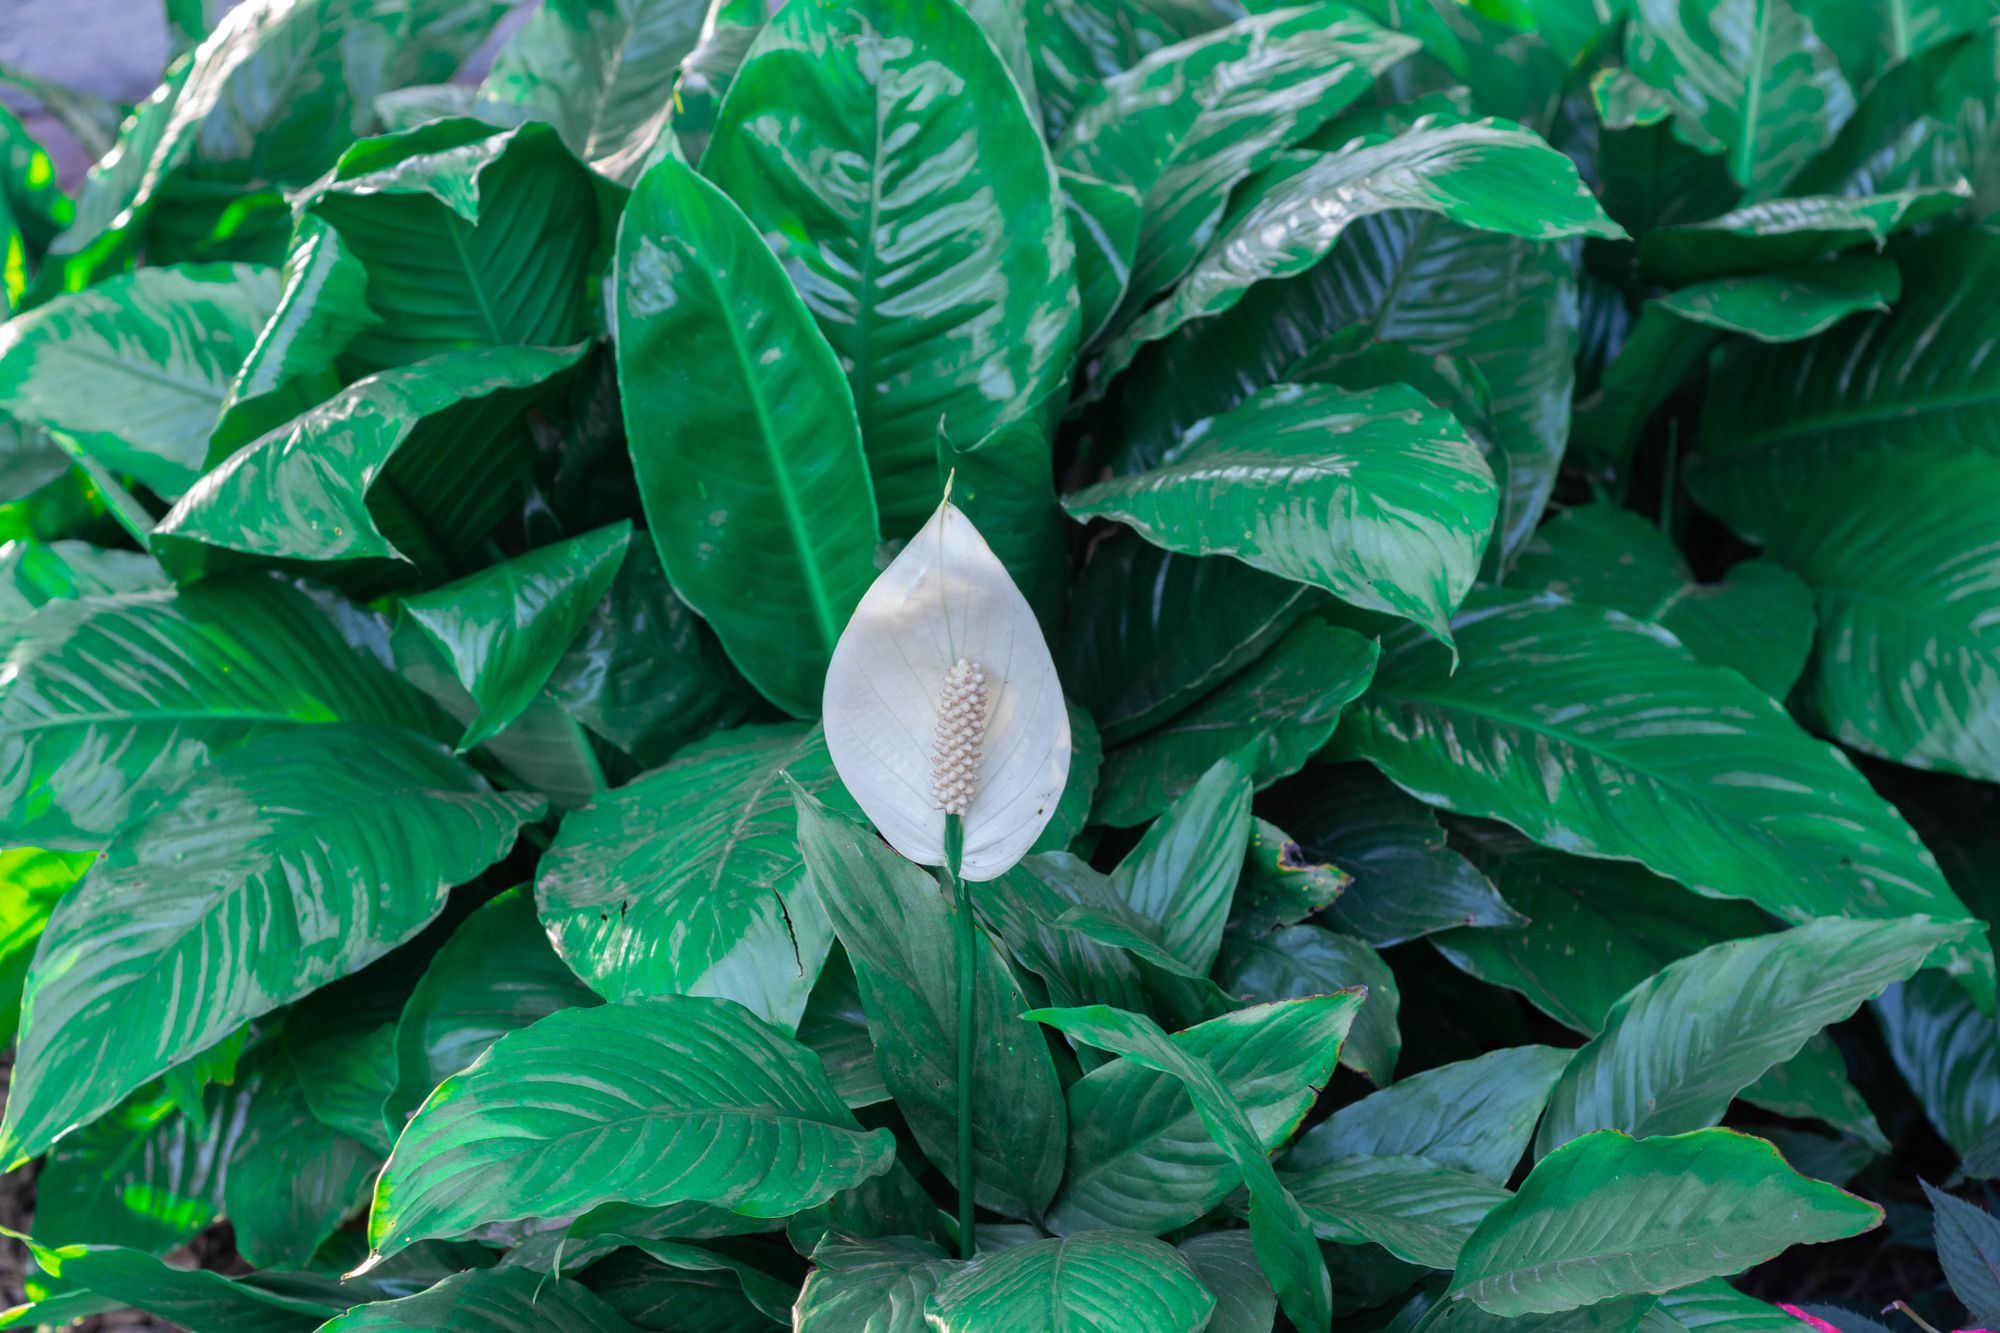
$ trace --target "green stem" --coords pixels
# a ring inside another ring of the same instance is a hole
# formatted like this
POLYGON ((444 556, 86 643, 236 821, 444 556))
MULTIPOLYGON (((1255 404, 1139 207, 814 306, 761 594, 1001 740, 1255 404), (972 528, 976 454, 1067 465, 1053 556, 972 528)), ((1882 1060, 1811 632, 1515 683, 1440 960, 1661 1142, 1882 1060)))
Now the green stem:
POLYGON ((978 943, 970 898, 970 886, 962 880, 963 829, 961 816, 946 814, 944 836, 945 876, 955 900, 958 922, 956 969, 958 986, 956 1175, 958 1195, 959 1244, 961 1257, 971 1259, 974 1245, 973 1162, 973 1093, 975 1030, 975 981, 978 943))

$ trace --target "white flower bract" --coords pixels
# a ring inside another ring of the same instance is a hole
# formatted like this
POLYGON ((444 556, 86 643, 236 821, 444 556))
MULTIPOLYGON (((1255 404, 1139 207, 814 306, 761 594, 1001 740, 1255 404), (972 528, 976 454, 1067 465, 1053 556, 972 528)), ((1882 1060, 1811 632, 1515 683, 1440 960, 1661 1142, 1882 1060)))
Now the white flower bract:
POLYGON ((826 677, 822 718, 831 758, 847 789, 893 848, 917 864, 942 865, 945 813, 959 813, 964 823, 963 875, 968 880, 994 879, 1021 860, 1052 817, 1067 780, 1071 742, 1067 714, 1054 664, 1034 613, 971 521, 947 499, 865 594, 836 645, 826 677))

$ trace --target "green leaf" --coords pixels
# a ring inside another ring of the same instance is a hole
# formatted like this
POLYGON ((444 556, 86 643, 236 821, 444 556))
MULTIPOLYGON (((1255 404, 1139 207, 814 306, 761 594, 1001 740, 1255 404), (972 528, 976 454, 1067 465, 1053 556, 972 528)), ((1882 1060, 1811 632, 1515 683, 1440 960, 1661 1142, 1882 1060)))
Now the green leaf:
POLYGON ((799 1041, 819 1055, 836 1090, 850 1108, 874 1105, 891 1099, 874 1058, 874 1048, 867 1029, 867 1017, 854 972, 843 950, 831 951, 810 994, 798 1025, 799 1041))
POLYGON ((975 21, 954 0, 802 0, 786 5, 764 28, 735 77, 702 160, 703 173, 737 202, 782 259, 851 382, 885 537, 909 537, 937 504, 936 441, 940 425, 953 440, 982 441, 1002 425, 1046 410, 1068 376, 1080 317, 1064 213, 1054 169, 1013 79, 975 21))
POLYGON ((0 621, 10 626, 49 601, 154 590, 168 585, 167 577, 151 557, 137 552, 98 548, 81 541, 43 541, 19 537, 0 546, 0 621))
MULTIPOLYGON (((1708 896, 1745 898, 1789 922, 1831 915, 1877 918, 1922 914, 1961 919, 1967 915, 1912 832, 1836 750, 1799 732, 1780 706, 1733 672, 1698 663, 1662 632, 1613 613, 1549 598, 1477 593, 1454 626, 1462 658, 1454 675, 1449 653, 1410 630, 1391 631, 1372 691, 1352 709, 1334 745, 1347 756, 1366 757, 1419 798, 1465 813, 1504 819, 1545 845, 1590 855, 1633 859, 1708 896), (1763 775, 1754 789, 1738 781, 1740 771, 1763 775), (1643 693, 1622 687, 1633 679, 1650 682, 1643 693)), ((1991 993, 1992 962, 1982 946, 1960 943, 1939 954, 1974 987, 1991 993)))
POLYGON ((1059 179, 1075 256, 1075 268, 1080 310, 1080 342, 1089 343, 1105 328, 1126 291, 1143 221, 1143 211, 1138 191, 1131 186, 1109 183, 1081 173, 1059 168, 1059 179))
POLYGON ((1352 877, 1331 864, 1315 863, 1300 844, 1267 820, 1253 817, 1249 845, 1227 925, 1246 934, 1266 933, 1303 921, 1334 904, 1352 883, 1352 877))
POLYGON ((96 847, 188 777, 253 739, 305 725, 342 721, 377 722, 426 732, 439 721, 427 703, 365 655, 352 651, 306 597, 273 581, 239 580, 109 598, 52 601, 15 629, 7 659, 9 680, 0 694, 0 815, 7 842, 96 847))
MULTIPOLYGON (((1244 1180, 1231 1155, 1211 1139, 1186 1090, 1173 1075, 1119 1058, 1096 1068, 1068 1088, 1069 1152, 1062 1188, 1048 1210, 1049 1229, 1066 1234, 1121 1227, 1159 1234, 1187 1224, 1220 1204, 1244 1180)), ((1242 1009, 1175 1034, 1171 1040, 1187 1057, 1207 1063, 1249 1122, 1266 1154, 1290 1136, 1332 1074, 1342 1042, 1363 998, 1350 991, 1242 1009)))
POLYGON ((1650 415, 1729 333, 1741 334, 1771 344, 1814 336, 1854 313, 1886 311, 1900 292, 1900 274, 1893 263, 1875 258, 1850 258, 1756 274, 1706 280, 1648 301, 1594 393, 1579 404, 1575 430, 1578 449, 1619 468, 1625 467, 1650 415))
POLYGON ((1379 1087, 1389 1083, 1403 1042, 1397 1023, 1399 996, 1394 977, 1380 955, 1362 941, 1313 925, 1297 925, 1268 936, 1228 933, 1214 977, 1224 990, 1265 1002, 1326 993, 1358 985, 1367 988, 1367 999, 1342 1052, 1341 1063, 1361 1073, 1379 1087))
MULTIPOLYGON (((957 1130, 958 1046, 956 912, 970 910, 964 897, 949 903, 928 874, 897 855, 869 829, 829 810, 795 783, 799 846, 812 886, 852 962, 882 1078, 928 1159, 949 1179, 954 1177, 957 1130)), ((1039 1218, 1061 1178, 1066 1132, 1060 1087, 1044 1041, 1018 1017, 1026 1005, 1001 954, 984 934, 975 962, 973 1141, 975 1198, 985 1206, 1017 1218, 1039 1218)), ((976 895, 987 886, 961 884, 961 895, 976 895)))
POLYGON ((732 667, 708 625, 672 590, 652 542, 630 546, 606 597, 591 611, 577 637, 558 664, 548 687, 552 697, 584 726, 646 768, 661 764, 691 741, 746 720, 760 706, 757 694, 732 667))
POLYGON ((1378 650, 1371 640, 1313 617, 1293 625, 1270 649, 1194 703, 1150 731, 1108 752, 1093 817, 1122 827, 1146 821, 1192 787, 1202 773, 1226 755, 1241 755, 1251 765, 1253 785, 1262 788, 1296 771, 1330 739, 1343 709, 1363 692, 1372 673, 1378 650))
POLYGON ((1418 1157, 1504 1185, 1517 1165, 1571 1052, 1547 1046, 1520 1046, 1441 1066, 1401 1080, 1340 1109, 1305 1133, 1280 1160, 1286 1171, 1301 1173, 1348 1158, 1418 1157))
POLYGON ((503 1267, 456 1273, 426 1291, 393 1300, 360 1305, 324 1325, 319 1333, 416 1333, 445 1328, 491 1333, 537 1333, 558 1328, 570 1333, 632 1333, 633 1327, 587 1288, 572 1281, 551 1278, 520 1268, 503 1267))
POLYGON ((925 1307, 940 1283, 960 1268, 935 1245, 907 1237, 864 1243, 828 1240, 813 1251, 814 1270, 806 1281, 795 1311, 795 1333, 843 1333, 860 1328, 870 1333, 927 1333, 925 1307))
POLYGON ((1667 966, 1613 1005, 1601 1033, 1574 1055, 1552 1095, 1536 1146, 1544 1155, 1581 1134, 1612 1127, 1642 1138, 1704 1127, 1719 1121, 1733 1098, 1771 1068, 1792 1058, 1815 1032, 1844 1019, 1890 983, 1907 978, 1942 943, 1970 933, 1970 923, 1949 924, 1914 918, 1891 922, 1826 918, 1767 935, 1717 944, 1667 966))
MULTIPOLYGON (((193 1333, 312 1333, 339 1310, 339 1305, 285 1297, 207 1270, 178 1268, 141 1251, 115 1246, 79 1245, 52 1248, 28 1242, 35 1263, 52 1278, 110 1299, 117 1306, 131 1306, 173 1321, 193 1333)), ((10 1230, 4 1235, 26 1241, 10 1230)))
MULTIPOLYGON (((1026 1016, 1054 1027, 1076 1040, 1108 1051, 1135 1065, 1169 1076, 1183 1086, 1202 1125, 1242 1175, 1249 1192, 1251 1232, 1259 1261, 1288 1317, 1299 1329, 1326 1333, 1330 1323, 1330 1286, 1307 1217, 1274 1172, 1257 1130, 1211 1062, 1176 1044, 1148 1017, 1101 1006, 1036 1010, 1026 1016)), ((939 1306, 949 1306, 950 1287, 938 1294, 939 1306)), ((953 1288, 966 1284, 974 1269, 953 1282, 953 1288)), ((1205 1308, 1190 1328, 1200 1328, 1208 1313, 1205 1308)))
POLYGON ((508 560, 469 577, 403 600, 402 610, 448 660, 458 681, 477 705, 477 715, 457 745, 461 753, 490 739, 518 718, 540 692, 593 608, 602 600, 621 565, 632 530, 623 522, 508 560))
POLYGON ((516 887, 487 902, 465 920, 432 959, 402 1008, 394 1036, 396 1080, 382 1113, 393 1135, 439 1083, 470 1064, 499 1037, 564 1008, 591 1006, 600 1001, 557 957, 536 915, 533 896, 516 887))
POLYGON ((1539 846, 1503 824, 1454 820, 1451 844, 1498 887, 1524 920, 1518 926, 1442 932, 1432 942, 1452 964, 1482 981, 1514 990, 1547 1015, 1581 1033, 1596 1035, 1616 1001, 1669 963, 1726 940, 1763 933, 1770 927, 1765 917, 1746 902, 1705 900, 1631 862, 1586 858, 1539 846), (1578 956, 1593 959, 1591 968, 1575 966, 1578 956))
POLYGON ((1555 1312, 1621 1295, 1665 1291, 1756 1264, 1794 1245, 1842 1238, 1870 1229, 1881 1221, 1881 1209, 1832 1186, 1797 1175, 1770 1144, 1729 1130, 1710 1129, 1637 1141, 1612 1131, 1576 1138, 1538 1163, 1513 1199, 1494 1209, 1464 1248, 1451 1292, 1503 1317, 1555 1312))
POLYGON ((1120 863, 1111 878, 1117 893, 1138 915, 1158 926, 1164 947, 1195 975, 1206 975, 1215 960, 1248 847, 1250 828, 1251 775, 1239 757, 1227 756, 1217 761, 1186 794, 1167 808, 1120 863))
POLYGON ((303 1266, 335 1231, 367 1201, 371 1181, 382 1160, 378 1149, 326 1125, 314 1113, 306 1077, 288 1051, 267 1052, 244 1076, 240 1131, 229 1145, 229 1156, 221 1199, 240 1253, 253 1264, 303 1266))
POLYGON ((54 852, 36 848, 16 848, 0 851, 0 1040, 11 1044, 18 1028, 23 987, 32 956, 56 903, 79 882, 95 858, 91 854, 54 852))
POLYGON ((1297 837, 1304 855, 1336 865, 1354 881, 1327 910, 1327 920, 1343 932, 1382 948, 1453 927, 1516 927, 1528 924, 1464 856, 1446 846, 1446 836, 1434 813, 1365 764, 1317 765, 1275 792, 1269 809, 1297 837))
POLYGON ((1365 92, 1378 74, 1418 49, 1415 40, 1379 26, 1344 7, 1321 5, 1249 15, 1223 28, 1155 52, 1137 65, 1104 81, 1100 92, 1070 119, 1055 154, 1061 167, 1140 192, 1143 216, 1125 300, 1134 311, 1185 272, 1220 223, 1231 192, 1240 181, 1271 163, 1286 146, 1306 138, 1365 92))
POLYGON ((1025 16, 1035 83, 1051 139, 1057 139, 1079 106, 1095 96, 1103 80, 1131 67, 1154 50, 1220 27, 1231 15, 1206 0, 1075 0, 1058 5, 1029 5, 1025 16))
POLYGON ((1097 1231, 1069 1238, 1039 1240, 983 1254, 940 1282, 926 1309, 932 1326, 958 1333, 1013 1333, 1029 1327, 1063 1332, 1114 1328, 1131 1333, 1198 1333, 1205 1328, 1216 1303, 1183 1255, 1156 1239, 1131 1232, 1097 1231))
POLYGON ((1069 614, 1056 654, 1066 688, 1093 716, 1107 745, 1129 740, 1182 711, 1258 657, 1310 608, 1312 591, 1229 558, 1194 558, 1165 551, 1126 529, 1095 544, 1072 589, 1069 614))
POLYGON ((1183 1241, 1176 1247, 1195 1269, 1203 1284, 1216 1299, 1216 1307, 1203 1333, 1272 1333, 1276 1308, 1276 1295, 1258 1265, 1250 1235, 1246 1230, 1210 1231, 1183 1241))
POLYGON ((1718 1333, 1796 1333, 1796 1316, 1741 1293, 1721 1279, 1711 1279, 1667 1292, 1660 1297, 1657 1308, 1693 1333, 1715 1328, 1718 1333))
POLYGON ((521 826, 541 813, 540 799, 490 791, 471 771, 426 741, 379 727, 317 726, 263 738, 215 761, 160 808, 120 832, 84 884, 57 906, 30 972, 18 1064, 22 1089, 9 1101, 4 1136, 9 1163, 40 1152, 61 1132, 104 1113, 143 1082, 228 1035, 245 1022, 360 967, 416 933, 443 905, 446 893, 506 854, 521 826))
POLYGON ((363 583, 406 578, 414 571, 433 581, 485 563, 487 536, 517 508, 516 490, 526 479, 534 455, 524 413, 548 395, 547 382, 576 364, 584 349, 504 347, 464 351, 361 379, 318 406, 243 447, 217 466, 158 523, 153 540, 156 555, 181 579, 251 563, 292 562, 332 565, 322 576, 349 576, 363 583))
POLYGON ((1097 371, 1098 383, 1125 368, 1144 344, 1163 338, 1195 319, 1219 315, 1239 302, 1253 283, 1301 274, 1324 258, 1352 222, 1397 208, 1432 212, 1468 226, 1540 240, 1576 235, 1623 236, 1578 180, 1573 165, 1534 134, 1501 120, 1422 124, 1392 139, 1368 141, 1275 168, 1256 198, 1226 220, 1174 292, 1140 316, 1106 346, 1097 371))
POLYGON ((1961 1155, 1971 1155, 1991 1126, 2000 1122, 2000 1043, 1995 1040, 1995 1018, 1981 1012, 1971 998, 1941 974, 1927 971, 1885 991, 1873 1006, 1891 1055, 1939 1135, 1961 1155))
POLYGON ((1962 188, 1904 190, 1860 197, 1822 196, 1786 199, 1745 205, 1713 218, 1654 230, 1640 241, 1640 257, 1648 278, 1675 285, 1729 275, 1746 275, 1803 264, 1824 254, 1867 245, 1878 251, 1890 234, 1950 213, 1965 203, 1962 188))
POLYGON ((781 707, 802 717, 816 714, 825 667, 841 629, 876 573, 877 522, 852 401, 837 362, 781 268, 737 207, 685 165, 668 159, 645 175, 620 227, 617 284, 619 374, 625 420, 655 545, 677 592, 710 622, 738 667, 781 707), (718 452, 716 438, 748 440, 750 448, 718 452), (712 348, 707 356, 688 356, 690 347, 712 348))
POLYGON ((1508 582, 1515 587, 1551 591, 1565 598, 1614 609, 1668 630, 1702 662, 1734 669, 1775 699, 1784 699, 1803 669, 1811 647, 1815 614, 1810 590, 1790 571, 1767 561, 1747 561, 1732 567, 1720 584, 1699 584, 1668 536, 1633 512, 1600 502, 1564 511, 1542 527, 1523 551, 1508 582))
POLYGON ((243 264, 149 268, 62 296, 0 327, 0 413, 58 434, 67 447, 115 473, 130 475, 166 499, 178 498, 202 471, 208 438, 222 410, 232 381, 279 299, 272 271, 243 264))
POLYGON ((1300 1201, 1320 1238, 1340 1244, 1376 1244, 1398 1258, 1431 1268, 1452 1269, 1468 1238, 1495 1206, 1511 1197, 1505 1187, 1486 1178, 1413 1156, 1357 1156, 1340 1158, 1303 1172, 1289 1171, 1280 1176, 1300 1201))
POLYGON ((38 1175, 33 1230, 37 1242, 50 1247, 86 1243, 122 1246, 160 1255, 185 1243, 220 1214, 233 1096, 218 1088, 207 1096, 209 1107, 216 1113, 205 1130, 165 1097, 144 1089, 108 1115, 64 1137, 54 1147, 38 1175))
POLYGON ((608 178, 629 186, 652 159, 666 135, 681 65, 699 39, 707 6, 694 0, 559 0, 536 11, 502 47, 479 90, 479 101, 513 116, 552 123, 576 156, 608 178))
POLYGON ((1953 1293, 1972 1315, 1974 1324, 1989 1324, 2000 1311, 2000 1223, 1990 1213, 1932 1187, 1928 1182, 1920 1182, 1933 1211, 1932 1226, 1939 1260, 1953 1293))
POLYGON ((762 1330, 782 1326, 751 1303, 745 1292, 746 1286, 782 1288, 781 1308, 788 1307, 796 1292, 745 1263, 697 1246, 654 1241, 617 1251, 591 1266, 580 1280, 623 1318, 643 1329, 674 1329, 682 1327, 724 1330, 762 1330), (672 1265, 654 1255, 673 1259, 672 1265))
POLYGON ((1692 0, 1637 0, 1625 36, 1625 59, 1631 71, 1660 91, 1674 109, 1676 130, 1685 141, 1706 152, 1723 154, 1733 178, 1757 199, 1773 197, 1812 154, 1826 143, 1853 108, 1853 92, 1812 23, 1786 0, 1727 0, 1715 5, 1692 0))
MULTIPOLYGON (((548 126, 536 123, 467 142, 440 136, 433 152, 421 129, 404 142, 372 140, 381 151, 348 153, 334 179, 308 206, 308 211, 334 227, 342 244, 367 270, 368 300, 383 322, 355 337, 348 355, 370 369, 408 365, 445 352, 510 344, 551 347, 576 343, 586 334, 591 297, 587 280, 599 242, 600 206, 589 176, 548 126)), ((446 130, 467 122, 440 122, 446 130)))
POLYGON ((1106 876, 1067 853, 1032 854, 1000 878, 982 886, 974 904, 983 921, 1022 964, 1046 982, 1051 998, 1067 1005, 1102 1003, 1128 1008, 1144 1008, 1147 1003, 1145 980, 1137 959, 1121 945, 1101 943, 1079 925, 1077 909, 1087 909, 1094 919, 1119 913, 1132 917, 1106 876))
POLYGON ((690 746, 669 764, 567 816, 539 871, 536 892, 541 918, 560 957, 597 992, 612 1001, 666 994, 713 995, 736 1000, 772 1023, 795 1028, 834 936, 819 898, 805 881, 793 802, 782 780, 787 774, 811 792, 844 797, 818 728, 789 724, 738 728, 690 746))
POLYGON ((448 1079, 411 1121, 378 1181, 368 1237, 377 1256, 427 1237, 465 1235, 488 1223, 573 1216, 608 1201, 653 1208, 680 1202, 707 1203, 751 1217, 783 1217, 890 1168, 895 1150, 888 1130, 862 1131, 835 1094, 816 1058, 788 1035, 728 1000, 675 996, 560 1011, 498 1039, 473 1067, 448 1079), (479 1189, 465 1189, 467 1170, 476 1170, 479 1189))
POLYGON ((1099 483, 1067 497, 1064 507, 1076 518, 1107 517, 1125 523, 1157 545, 1189 555, 1226 554, 1274 574, 1324 587, 1355 606, 1410 618, 1448 640, 1448 621, 1474 580, 1496 513, 1498 489, 1480 451, 1456 420, 1404 385, 1354 394, 1325 386, 1282 385, 1258 392, 1231 411, 1193 427, 1157 468, 1099 483))
POLYGON ((1927 50, 1991 23, 1992 7, 1981 0, 1869 0, 1851 4, 1832 3, 1827 0, 1802 0, 1801 7, 1816 33, 1835 54, 1846 77, 1855 89, 1865 88, 1883 72, 1927 50))

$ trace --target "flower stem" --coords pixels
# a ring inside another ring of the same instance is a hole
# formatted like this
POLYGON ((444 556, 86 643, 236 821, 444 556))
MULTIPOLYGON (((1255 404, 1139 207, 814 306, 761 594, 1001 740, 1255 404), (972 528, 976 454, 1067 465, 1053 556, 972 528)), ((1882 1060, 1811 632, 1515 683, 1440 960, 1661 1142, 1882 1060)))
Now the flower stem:
POLYGON ((943 844, 946 878, 955 900, 958 922, 956 970, 958 989, 957 1060, 957 1117, 956 1176, 958 1195, 959 1249, 962 1258, 971 1259, 974 1247, 973 1160, 973 1090, 975 1035, 975 984, 978 944, 970 897, 970 886, 962 879, 963 827, 961 816, 946 814, 943 844))
POLYGON ((1905 1302, 1901 1300, 1895 1300, 1881 1312, 1886 1314, 1891 1310, 1899 1310, 1915 1323, 1926 1333, 1939 1333, 1932 1325, 1923 1319, 1905 1302))

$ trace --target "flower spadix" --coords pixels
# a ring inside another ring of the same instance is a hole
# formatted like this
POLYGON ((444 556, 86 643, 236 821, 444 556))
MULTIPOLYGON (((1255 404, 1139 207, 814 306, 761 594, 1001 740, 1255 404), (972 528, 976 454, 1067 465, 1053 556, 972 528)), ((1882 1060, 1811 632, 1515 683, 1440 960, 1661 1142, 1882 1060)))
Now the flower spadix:
POLYGON ((994 879, 1022 859, 1053 815, 1068 775, 1071 741, 1064 701, 1052 658, 1033 611, 972 522, 950 502, 948 493, 936 512, 866 592, 835 647, 824 684, 823 721, 830 757, 849 792, 895 850, 918 864, 943 865, 946 813, 963 819, 963 876, 970 881, 994 879))

